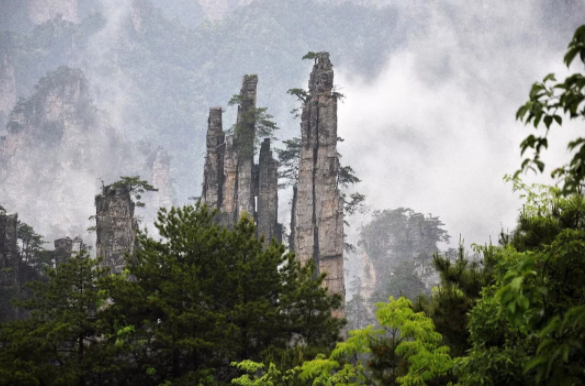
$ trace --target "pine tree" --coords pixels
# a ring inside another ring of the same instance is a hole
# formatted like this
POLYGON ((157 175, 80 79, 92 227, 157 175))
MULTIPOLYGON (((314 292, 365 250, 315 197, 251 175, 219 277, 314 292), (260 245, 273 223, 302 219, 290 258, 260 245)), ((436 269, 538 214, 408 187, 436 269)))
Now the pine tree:
POLYGON ((301 336, 307 345, 330 347, 337 341, 344 321, 331 317, 331 310, 339 307, 341 298, 328 296, 322 286, 323 276, 315 277, 314 266, 301 267, 292 254, 285 252, 284 247, 274 241, 265 249, 262 240, 255 237, 255 226, 252 220, 244 215, 231 231, 215 223, 213 214, 204 205, 160 210, 156 226, 162 239, 156 241, 145 234, 139 236, 140 247, 134 264, 127 266, 127 277, 110 277, 108 287, 112 302, 104 311, 112 336, 122 330, 123 339, 118 344, 128 350, 119 360, 126 362, 127 369, 122 376, 145 385, 172 381, 173 385, 194 382, 227 382, 235 373, 228 363, 235 360, 252 359, 258 360, 268 355, 270 350, 285 350, 294 332, 301 336))
POLYGON ((99 267, 99 261, 91 259, 84 252, 53 268, 46 268, 47 280, 29 283, 35 295, 29 300, 17 303, 20 308, 30 313, 30 317, 25 320, 2 324, 0 332, 0 385, 78 385, 91 384, 101 370, 100 366, 106 359, 99 337, 100 333, 99 320, 96 314, 97 307, 105 298, 99 290, 98 280, 106 274, 106 269, 99 267))

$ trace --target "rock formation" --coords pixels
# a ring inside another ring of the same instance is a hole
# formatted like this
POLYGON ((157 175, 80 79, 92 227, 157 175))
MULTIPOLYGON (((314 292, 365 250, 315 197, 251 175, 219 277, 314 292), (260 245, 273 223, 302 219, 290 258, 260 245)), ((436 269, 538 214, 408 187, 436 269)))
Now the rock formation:
POLYGON ((368 256, 365 250, 362 254, 362 262, 360 278, 361 282, 361 295, 365 301, 369 302, 375 290, 377 281, 376 277, 376 273, 374 265, 372 261, 368 256))
MULTIPOLYGON (((257 178, 258 185, 256 189, 257 203, 256 217, 259 234, 272 235, 279 241, 282 239, 282 226, 277 222, 278 208, 278 163, 273 157, 270 148, 270 138, 265 138, 261 145, 259 159, 257 178)), ((270 241, 267 237, 266 242, 270 241)))
POLYGON ((227 226, 232 226, 243 212, 252 215, 257 223, 259 235, 264 235, 266 244, 274 237, 281 241, 282 227, 277 221, 278 206, 277 179, 278 162, 274 159, 270 150, 270 138, 265 138, 260 148, 259 164, 254 164, 254 152, 256 117, 256 93, 258 79, 256 75, 246 75, 239 95, 238 112, 234 135, 225 136, 222 124, 222 109, 218 107, 210 108, 206 141, 207 147, 201 201, 207 204, 210 208, 219 210, 218 221, 227 226))
POLYGON ((298 181, 293 205, 294 237, 294 247, 298 258, 304 264, 310 260, 314 261, 320 273, 327 272, 326 284, 329 293, 345 295, 343 265, 343 204, 337 184, 339 165, 337 150, 337 95, 333 91, 333 72, 328 53, 319 53, 310 77, 308 94, 301 117, 301 151, 298 181))
POLYGON ((14 320, 18 318, 18 313, 11 303, 11 299, 18 295, 19 285, 19 261, 17 243, 17 225, 18 221, 16 215, 8 215, 0 211, 0 322, 14 320))
MULTIPOLYGON (((208 121, 208 129, 206 139, 206 146, 207 150, 204 171, 204 177, 202 195, 202 201, 207 203, 210 208, 217 209, 221 208, 223 202, 224 184, 224 161, 226 145, 225 140, 225 136, 222 126, 222 107, 215 107, 210 109, 208 121)), ((230 175, 236 171, 236 167, 230 167, 230 175)), ((227 192, 232 198, 234 193, 227 192)), ((233 185, 235 185, 235 178, 233 178, 233 185)))
POLYGON ((131 256, 134 252, 136 243, 137 222, 134 218, 134 213, 135 205, 130 196, 129 188, 125 187, 119 187, 105 186, 102 194, 95 196, 96 216, 96 233, 97 237, 96 248, 96 255, 103 257, 102 265, 110 268, 112 273, 121 273, 125 267, 126 261, 126 254, 131 256))
POLYGON ((64 262, 69 258, 74 256, 80 252, 86 250, 86 246, 80 237, 77 237, 73 239, 69 237, 64 237, 66 238, 61 238, 54 241, 54 248, 55 246, 54 257, 55 265, 58 265, 64 262))
POLYGON ((54 241, 55 252, 54 253, 55 264, 58 265, 66 261, 72 255, 73 247, 73 241, 69 236, 64 238, 58 239, 54 241))

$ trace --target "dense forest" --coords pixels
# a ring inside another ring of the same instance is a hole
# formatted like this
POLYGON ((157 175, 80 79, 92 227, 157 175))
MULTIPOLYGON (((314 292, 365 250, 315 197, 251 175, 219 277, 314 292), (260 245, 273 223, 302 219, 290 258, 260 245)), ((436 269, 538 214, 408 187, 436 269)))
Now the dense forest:
MULTIPOLYGON (((432 171, 432 152, 409 124, 382 123, 395 136, 371 138, 368 120, 348 130, 343 122, 343 100, 363 97, 420 37, 437 33, 432 24, 441 18, 464 31, 462 20, 479 23, 484 44, 492 22, 510 19, 482 2, 483 11, 465 19, 456 3, 398 5, 390 1, 238 0, 135 0, 122 2, 77 0, 0 2, 0 385, 585 385, 585 141, 578 131, 558 137, 559 131, 580 125, 585 115, 585 27, 576 15, 584 6, 571 0, 555 6, 544 0, 533 3, 531 11, 541 16, 544 60, 555 73, 539 73, 535 84, 508 81, 524 99, 504 109, 530 133, 512 144, 521 157, 504 177, 507 189, 521 197, 514 223, 491 231, 497 236, 471 244, 451 233, 450 213, 435 215, 397 194, 389 208, 379 196, 396 194, 395 185, 411 180, 414 197, 424 189, 428 201, 442 200, 431 184, 396 170, 396 180, 382 181, 380 171, 405 161, 378 159, 374 168, 364 168, 364 150, 404 156, 432 171), (571 33, 563 55, 551 49, 563 33, 571 33), (412 142, 429 154, 414 161, 420 149, 399 146, 412 142), (534 178, 548 174, 548 183, 533 183, 534 178), (554 149, 567 147, 562 159, 554 149), (346 92, 339 78, 352 84, 346 92)), ((502 105, 480 74, 455 76, 457 57, 445 58, 428 47, 415 46, 416 52, 427 52, 433 67, 417 67, 421 75, 409 87, 418 92, 420 79, 445 92, 448 81, 464 84, 489 113, 502 105)), ((463 212, 470 200, 489 217, 500 212, 483 196, 472 198, 445 174, 452 187, 448 192, 463 212)), ((521 31, 496 44, 512 51, 520 41, 538 45, 537 36, 521 31)), ((402 108, 415 127, 429 110, 405 104, 402 108)), ((384 115, 354 108, 352 124, 384 115)), ((435 135, 449 137, 438 120, 435 135)), ((487 175, 483 179, 485 196, 491 192, 487 175)), ((485 60, 489 53, 473 52, 472 57, 485 60)), ((433 95, 420 97, 443 106, 433 95)), ((472 37, 458 42, 470 49, 472 37)), ((511 139, 474 139, 488 143, 511 139)), ((376 106, 386 100, 366 100, 376 106)), ((455 154, 460 144, 448 144, 455 154)))

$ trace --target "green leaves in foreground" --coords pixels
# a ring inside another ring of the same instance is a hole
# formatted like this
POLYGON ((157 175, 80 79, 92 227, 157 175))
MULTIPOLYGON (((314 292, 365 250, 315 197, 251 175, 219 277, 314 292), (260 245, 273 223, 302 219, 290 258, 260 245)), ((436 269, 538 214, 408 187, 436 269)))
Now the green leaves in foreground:
MULTIPOLYGON (((520 169, 516 172, 516 176, 522 171, 538 169, 540 173, 544 171, 545 165, 540 156, 542 150, 548 148, 548 132, 553 122, 562 126, 563 120, 561 115, 568 115, 570 119, 585 118, 585 77, 583 73, 574 73, 562 82, 557 82, 554 74, 549 74, 540 82, 534 83, 529 94, 529 100, 518 109, 516 119, 532 125, 536 128, 543 122, 546 129, 544 135, 530 135, 523 140, 520 146, 522 155, 530 148, 534 151, 533 156, 523 160, 520 169)), ((568 143, 568 150, 574 151, 573 158, 568 164, 555 168, 551 174, 553 178, 560 178, 563 182, 563 194, 581 191, 582 183, 585 178, 585 138, 579 137, 568 143)), ((564 63, 569 67, 577 55, 581 62, 585 65, 585 24, 576 30, 572 39, 568 46, 568 50, 564 58, 564 63)))
MULTIPOLYGON (((364 359, 373 357, 372 348, 389 338, 396 342, 394 352, 408 365, 405 373, 394 378, 390 384, 411 385, 426 385, 428 381, 449 371, 454 364, 448 353, 448 347, 441 345, 442 336, 434 330, 433 322, 422 313, 415 313, 409 300, 403 297, 396 300, 390 296, 389 303, 378 303, 376 315, 382 328, 377 330, 370 326, 361 330, 352 331, 346 342, 339 343, 328 358, 322 355, 297 367, 282 372, 271 363, 263 375, 256 375, 264 369, 264 365, 249 361, 231 363, 240 370, 247 373, 231 382, 243 386, 294 385, 299 380, 302 384, 323 385, 360 385, 367 381, 371 374, 357 357, 364 359)), ((389 372, 397 371, 397 368, 387 368, 389 372)))

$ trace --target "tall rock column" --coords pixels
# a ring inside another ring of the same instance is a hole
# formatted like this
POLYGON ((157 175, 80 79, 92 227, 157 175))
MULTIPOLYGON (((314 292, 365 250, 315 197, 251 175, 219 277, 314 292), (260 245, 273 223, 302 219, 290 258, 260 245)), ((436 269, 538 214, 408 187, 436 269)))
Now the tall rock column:
MULTIPOLYGON (((332 92, 334 75, 328 53, 319 53, 309 80, 309 94, 303 109, 301 127, 301 155, 295 205, 294 224, 295 222, 294 244, 297 255, 302 263, 313 260, 321 273, 327 272, 326 284, 329 293, 345 295, 343 271, 343 204, 337 184, 339 165, 337 153, 337 95, 332 92)), ((342 311, 336 311, 337 316, 343 315, 342 311)))
POLYGON ((207 149, 204 170, 204 178, 201 201, 206 203, 210 209, 220 209, 223 201, 224 177, 224 160, 226 147, 225 144, 225 134, 222 127, 222 116, 223 112, 221 107, 215 107, 210 109, 208 121, 208 128, 206 138, 207 149))
POLYGON ((97 236, 96 247, 97 256, 103 257, 102 265, 110 268, 113 273, 121 273, 126 265, 126 254, 133 255, 135 249, 137 226, 134 216, 135 205, 132 200, 128 188, 124 187, 116 187, 106 186, 102 194, 95 197, 96 213, 96 232, 97 236))
POLYGON ((243 81, 240 96, 235 134, 235 142, 237 146, 237 201, 238 215, 244 211, 253 216, 255 209, 253 191, 253 167, 256 111, 256 96, 258 79, 256 75, 245 75, 243 81))
POLYGON ((54 240, 55 253, 54 256, 55 260, 55 264, 58 265, 66 261, 70 257, 72 256, 73 252, 73 241, 70 237, 67 237, 54 240))
POLYGON ((19 292, 18 274, 19 266, 19 260, 17 244, 17 215, 10 215, 0 212, 0 322, 5 322, 18 319, 18 312, 11 302, 11 299, 17 296, 19 292))
POLYGON ((282 231, 280 225, 277 221, 278 203, 278 175, 277 175, 279 163, 272 156, 272 152, 270 149, 270 138, 265 138, 261 145, 258 169, 258 187, 257 210, 257 215, 258 235, 265 235, 265 245, 269 244, 273 236, 279 241, 282 241, 282 231))

